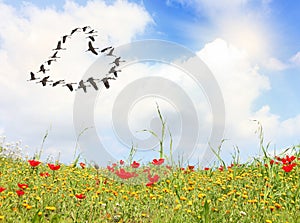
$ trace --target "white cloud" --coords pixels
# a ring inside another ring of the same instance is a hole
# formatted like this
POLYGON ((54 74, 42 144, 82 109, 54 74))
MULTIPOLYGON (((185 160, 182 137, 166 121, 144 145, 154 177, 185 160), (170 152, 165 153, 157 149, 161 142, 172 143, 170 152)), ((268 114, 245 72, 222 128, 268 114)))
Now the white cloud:
POLYGON ((300 65, 300 52, 298 52, 290 58, 290 60, 292 63, 296 65, 300 65))
POLYGON ((272 58, 274 57, 270 58, 265 62, 264 66, 268 69, 277 71, 281 71, 286 69, 290 67, 290 64, 285 63, 276 58, 272 58))
MULTIPOLYGON (((10 140, 16 140, 21 139, 32 148, 33 153, 40 145, 45 130, 52 124, 52 129, 47 140, 51 146, 51 151, 57 151, 52 148, 73 148, 74 144, 73 120, 72 120, 74 93, 69 92, 67 88, 59 87, 55 88, 42 86, 33 82, 27 82, 30 71, 37 72, 41 64, 53 53, 51 49, 55 48, 58 40, 65 34, 69 34, 73 28, 88 25, 100 32, 94 45, 100 48, 108 45, 116 45, 126 43, 131 41, 144 32, 145 28, 152 23, 152 19, 144 8, 140 5, 123 1, 116 1, 111 4, 107 4, 103 1, 88 1, 85 6, 81 6, 72 1, 66 1, 62 11, 51 7, 41 9, 32 4, 26 4, 17 9, 0 1, 0 64, 1 68, 0 83, 1 104, 0 115, 1 129, 5 129, 5 133, 10 140)), ((68 50, 59 54, 62 58, 58 62, 51 65, 51 70, 48 74, 55 80, 64 79, 69 82, 77 82, 96 58, 89 53, 83 53, 87 48, 87 42, 82 34, 78 33, 65 43, 68 50)))
POLYGON ((200 18, 204 18, 205 22, 181 25, 187 30, 187 34, 197 41, 201 40, 205 43, 210 42, 217 38, 221 38, 242 50, 249 55, 251 59, 258 61, 269 56, 271 50, 272 36, 273 29, 272 31, 267 21, 267 17, 266 13, 269 9, 268 5, 269 1, 258 1, 254 3, 248 0, 226 0, 221 3, 217 0, 208 1, 202 0, 196 0, 182 1, 174 0, 173 2, 181 3, 182 5, 187 6, 194 10, 196 9, 200 18))
MULTIPOLYGON (((299 139, 300 133, 297 126, 299 125, 299 115, 286 120, 281 120, 280 116, 272 113, 268 104, 256 111, 253 108, 254 103, 265 91, 269 90, 271 86, 267 77, 261 74, 257 65, 253 64, 247 55, 243 51, 221 39, 216 40, 207 44, 198 54, 209 67, 215 76, 223 93, 226 110, 226 129, 224 138, 231 139, 224 144, 238 145, 241 150, 242 155, 245 160, 247 155, 252 156, 258 154, 258 136, 254 134, 258 126, 252 120, 259 120, 263 125, 265 136, 265 142, 269 141, 278 149, 287 147, 299 143, 296 139, 299 139)), ((224 153, 224 157, 228 156, 228 152, 234 149, 226 147, 224 153)))

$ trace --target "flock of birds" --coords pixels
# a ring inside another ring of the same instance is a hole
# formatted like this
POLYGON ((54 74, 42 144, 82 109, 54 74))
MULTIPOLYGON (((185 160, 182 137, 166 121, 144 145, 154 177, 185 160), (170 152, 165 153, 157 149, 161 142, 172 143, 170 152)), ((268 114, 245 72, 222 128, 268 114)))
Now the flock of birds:
POLYGON ((105 54, 105 56, 114 58, 114 60, 110 63, 111 67, 105 77, 101 79, 97 79, 90 77, 86 80, 81 80, 77 83, 69 82, 66 83, 65 80, 51 80, 49 75, 43 77, 39 77, 34 73, 30 71, 30 79, 27 81, 34 81, 40 79, 37 84, 41 83, 43 87, 46 86, 48 82, 52 82, 52 84, 48 84, 53 87, 61 85, 61 86, 66 87, 71 91, 76 90, 82 89, 87 94, 87 88, 92 86, 95 90, 99 90, 97 83, 103 82, 104 86, 108 89, 110 87, 109 80, 114 80, 118 77, 118 73, 122 71, 118 67, 121 62, 125 62, 125 60, 121 60, 121 57, 117 57, 114 53, 114 49, 112 46, 106 47, 103 49, 99 50, 99 48, 93 46, 96 37, 98 32, 89 26, 86 26, 82 28, 77 28, 73 29, 70 33, 61 37, 57 44, 56 48, 51 50, 55 51, 53 55, 48 58, 40 67, 37 73, 41 73, 45 75, 50 69, 44 66, 51 66, 52 62, 57 62, 57 59, 61 57, 58 56, 59 51, 67 49, 62 47, 66 42, 68 38, 71 38, 74 34, 78 32, 82 32, 86 35, 86 39, 89 39, 88 44, 88 48, 85 52, 90 52, 95 55, 97 55, 100 53, 105 54), (77 88, 74 88, 73 85, 77 86, 77 88))

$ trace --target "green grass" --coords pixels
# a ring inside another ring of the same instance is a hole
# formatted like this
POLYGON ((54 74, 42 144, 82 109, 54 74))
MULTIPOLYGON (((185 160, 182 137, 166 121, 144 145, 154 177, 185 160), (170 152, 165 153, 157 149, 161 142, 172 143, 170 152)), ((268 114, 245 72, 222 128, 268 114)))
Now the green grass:
MULTIPOLYGON (((106 168, 100 168, 95 164, 90 163, 84 164, 79 161, 81 157, 77 153, 77 143, 75 150, 73 163, 69 165, 60 164, 60 170, 51 170, 47 162, 41 162, 37 167, 32 167, 29 162, 18 154, 18 145, 12 144, 7 148, 0 145, 0 188, 0 222, 30 222, 34 223, 43 222, 76 222, 80 223, 87 222, 95 223, 116 222, 136 223, 141 222, 151 222, 155 223, 168 222, 174 223, 179 222, 220 223, 236 222, 251 223, 263 222, 270 223, 300 223, 299 167, 300 161, 299 145, 289 148, 277 157, 272 157, 268 152, 269 144, 264 145, 262 125, 257 121, 258 133, 262 158, 254 158, 249 162, 241 164, 239 159, 240 151, 236 146, 231 163, 228 167, 220 155, 223 139, 216 150, 211 148, 218 161, 215 166, 210 168, 198 169, 193 166, 181 167, 175 165, 171 155, 172 147, 172 138, 170 132, 170 157, 165 156, 163 144, 168 127, 157 106, 158 113, 162 124, 162 132, 160 137, 150 130, 144 130, 155 136, 160 144, 158 152, 159 158, 164 160, 133 166, 136 149, 132 146, 127 163, 120 162, 112 164, 106 168), (27 184, 28 188, 20 188, 17 184, 27 184), (17 190, 25 193, 18 197, 17 190), (40 175, 47 172, 49 176, 40 175), (285 155, 292 152, 293 156, 285 155)), ((38 160, 41 156, 44 142, 48 135, 48 130, 43 140, 41 150, 34 158, 38 160)))
MULTIPOLYGON (((173 167, 171 170, 164 165, 156 166, 150 163, 133 169, 129 164, 115 164, 113 172, 103 168, 97 169, 88 163, 84 169, 78 165, 61 165, 60 170, 51 171, 45 162, 34 168, 26 161, 17 160, 1 157, 0 162, 0 186, 6 189, 0 193, 0 221, 5 222, 219 222, 300 222, 299 206, 300 202, 299 185, 299 166, 297 165, 289 172, 285 172, 281 167, 289 165, 279 161, 271 166, 269 158, 261 161, 257 160, 247 164, 241 164, 230 167, 217 168, 206 170, 198 169, 192 170, 173 167), (115 171, 121 168, 140 174, 139 176, 124 180, 115 175, 115 171), (145 169, 149 169, 152 176, 157 173, 161 179, 151 186, 146 186, 147 176, 145 169), (18 183, 27 183, 29 188, 23 189, 25 194, 19 197, 16 192, 19 188, 18 183), (41 178, 40 173, 48 172, 51 176, 41 178), (83 193, 85 198, 80 200, 74 196, 83 193)), ((298 158, 290 162, 299 164, 298 158)))

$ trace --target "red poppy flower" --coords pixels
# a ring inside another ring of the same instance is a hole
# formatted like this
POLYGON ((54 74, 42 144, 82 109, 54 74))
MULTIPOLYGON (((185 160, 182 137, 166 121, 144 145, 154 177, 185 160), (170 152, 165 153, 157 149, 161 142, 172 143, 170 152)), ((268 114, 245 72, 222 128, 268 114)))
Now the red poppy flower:
POLYGON ((87 197, 83 194, 75 194, 75 197, 79 199, 83 199, 87 197))
POLYGON ((51 175, 47 172, 43 172, 45 173, 40 173, 40 176, 43 177, 49 177, 51 175))
POLYGON ((223 165, 222 167, 221 165, 218 169, 220 170, 218 171, 223 171, 224 169, 223 165))
POLYGON ((151 187, 154 183, 153 182, 149 182, 146 184, 147 187, 151 187))
POLYGON ((150 173, 148 176, 148 180, 153 183, 154 183, 158 182, 159 178, 160 178, 157 174, 152 177, 151 177, 150 173))
POLYGON ((152 164, 156 165, 160 165, 164 163, 164 159, 162 158, 158 159, 157 161, 157 159, 153 159, 152 164))
POLYGON ((85 168, 86 164, 82 162, 79 163, 79 164, 83 170, 85 168))
POLYGON ((22 184, 18 183, 18 187, 22 189, 28 188, 28 185, 26 184, 22 184))
POLYGON ((233 163, 231 164, 227 167, 229 169, 233 167, 235 165, 233 163))
POLYGON ((34 167, 38 166, 41 162, 36 160, 28 160, 28 162, 30 165, 30 166, 34 167))
POLYGON ((24 195, 26 193, 22 190, 17 190, 16 192, 19 197, 24 195))
POLYGON ((291 156, 285 155, 287 156, 278 160, 280 161, 284 164, 290 164, 297 158, 295 156, 291 156))
POLYGON ((194 171, 194 166, 188 165, 187 170, 192 171, 194 171))
POLYGON ((107 168, 110 172, 114 172, 114 168, 108 165, 107 168))
POLYGON ((119 161, 121 166, 122 165, 125 163, 123 160, 122 160, 119 161))
POLYGON ((56 171, 54 170, 59 170, 60 169, 60 165, 50 164, 48 164, 48 166, 51 170, 56 171))
POLYGON ((270 165, 272 165, 276 162, 274 160, 270 160, 270 165))
POLYGON ((117 176, 118 176, 123 179, 127 179, 138 176, 138 174, 134 173, 128 172, 121 168, 122 169, 118 170, 115 172, 117 176))
POLYGON ((7 189, 3 187, 0 187, 0 193, 4 191, 5 190, 7 189))
POLYGON ((141 164, 135 161, 131 164, 131 167, 136 168, 138 168, 140 165, 141 164))
POLYGON ((203 169, 206 171, 210 170, 210 168, 206 167, 203 169))
POLYGON ((293 167, 297 165, 294 163, 293 164, 285 165, 287 166, 282 166, 282 168, 285 172, 289 172, 293 170, 291 169, 295 168, 293 167))

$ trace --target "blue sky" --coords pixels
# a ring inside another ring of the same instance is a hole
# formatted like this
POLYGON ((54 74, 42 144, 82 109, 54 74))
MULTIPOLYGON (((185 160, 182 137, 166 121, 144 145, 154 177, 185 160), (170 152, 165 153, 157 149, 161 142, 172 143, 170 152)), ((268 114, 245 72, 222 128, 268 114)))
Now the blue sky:
MULTIPOLYGON (((16 73, 11 77, 14 81, 17 76, 27 72, 33 65, 37 66, 39 60, 45 53, 62 34, 62 30, 67 30, 82 22, 90 22, 104 29, 106 34, 112 38, 106 43, 120 45, 136 40, 151 39, 168 40, 182 45, 194 52, 204 61, 215 75, 224 95, 227 115, 227 127, 224 136, 233 140, 225 151, 229 154, 233 144, 248 147, 256 145, 253 126, 247 127, 247 120, 254 118, 259 119, 264 125, 267 139, 273 141, 276 148, 280 148, 299 143, 300 139, 300 131, 296 128, 300 120, 300 93, 298 89, 300 81, 300 13, 300 2, 288 0, 223 1, 220 3, 216 0, 207 1, 203 0, 166 0, 103 1, 71 0, 67 1, 53 0, 29 0, 25 1, 11 0, 0 0, 2 19, 0 35, 0 52, 4 69, 1 73, 0 86, 5 90, 20 89, 21 82, 12 87, 4 78, 6 72, 16 73), (16 45, 17 37, 8 35, 12 28, 25 38, 22 50, 23 54, 17 55, 9 48, 16 45), (42 35, 45 41, 33 50, 26 64, 17 58, 27 53, 34 39, 42 35), (48 29, 44 29, 45 24, 51 25, 51 19, 62 19, 61 23, 48 29), (16 71, 13 64, 18 64, 25 68, 16 71), (129 23, 122 25, 122 19, 128 18, 129 23), (89 11, 93 10, 94 20, 89 15, 89 11), (111 10, 111 15, 104 14, 107 10, 111 10), (114 18, 114 22, 106 20, 111 17, 114 18), (26 34, 23 25, 29 29, 26 34), (4 18, 10 21, 7 25, 4 18)), ((7 98, 0 101, 3 105, 1 109, 0 132, 12 140, 24 139, 25 143, 36 148, 43 132, 51 123, 59 129, 69 128, 72 123, 64 123, 62 117, 68 117, 71 113, 72 100, 71 96, 65 96, 66 101, 70 100, 60 112, 68 114, 59 118, 52 113, 43 114, 49 121, 39 121, 30 116, 31 112, 24 109, 24 115, 39 126, 32 130, 38 132, 38 136, 33 136, 26 132, 22 132, 17 124, 10 125, 8 120, 13 120, 11 104, 8 99, 16 101, 21 100, 17 95, 21 95, 21 91, 14 94, 10 93, 7 98)), ((72 134, 61 141, 61 145, 70 145, 74 142, 72 134)), ((49 143, 49 147, 55 152, 55 137, 64 138, 57 133, 49 143)), ((82 58, 86 66, 92 63, 91 58, 82 58)), ((26 93, 28 97, 36 92, 26 89, 26 93)), ((39 109, 42 104, 33 104, 32 108, 39 109)), ((45 91, 44 97, 48 97, 53 93, 45 91)), ((245 154, 255 154, 255 152, 246 150, 245 154)), ((53 101, 53 111, 57 109, 53 101)))

